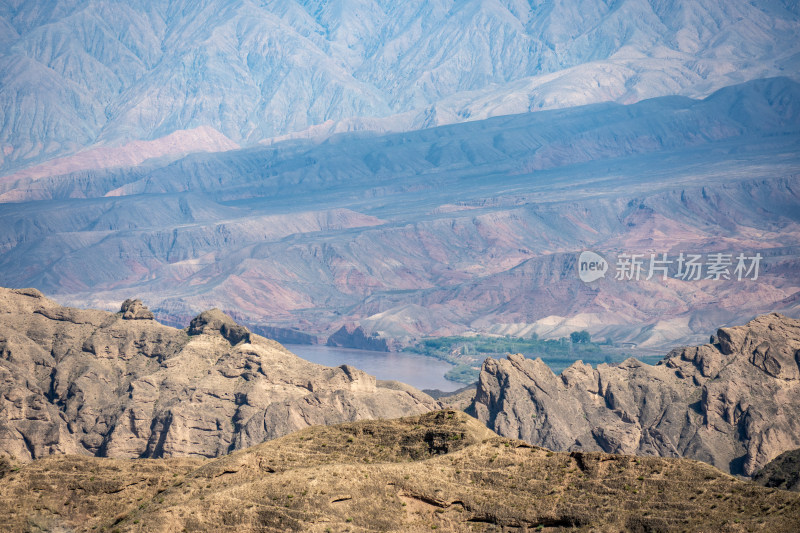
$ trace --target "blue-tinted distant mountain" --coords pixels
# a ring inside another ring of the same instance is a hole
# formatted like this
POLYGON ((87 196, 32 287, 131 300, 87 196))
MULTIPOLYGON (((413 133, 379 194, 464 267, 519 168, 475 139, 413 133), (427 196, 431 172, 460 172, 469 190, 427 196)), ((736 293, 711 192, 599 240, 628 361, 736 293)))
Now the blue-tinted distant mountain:
MULTIPOLYGON (((344 0, 325 1, 157 0, 138 2, 33 0, 0 2, 0 172, 8 173, 36 162, 71 154, 92 146, 118 146, 136 140, 157 140, 177 131, 208 127, 243 147, 280 135, 317 136, 348 130, 410 130, 433 125, 603 101, 628 103, 648 97, 671 94, 703 96, 721 87, 746 80, 780 74, 796 77, 800 60, 800 14, 792 1, 690 0, 655 2, 645 0, 529 2, 513 0, 434 1, 344 0)), ((191 143, 173 147, 176 153, 216 147, 191 143)))
POLYGON ((298 328, 324 336, 351 322, 385 337, 399 338, 470 331, 561 336, 577 330, 652 347, 700 340, 721 323, 740 322, 769 309, 798 315, 800 232, 800 84, 782 77, 724 88, 701 101, 672 95, 628 105, 610 103, 502 117, 411 132, 380 135, 359 133, 337 135, 320 144, 296 141, 217 154, 192 155, 175 162, 38 179, 0 182, 1 197, 19 202, 0 204, 0 278, 7 287, 35 286, 66 303, 109 308, 134 295, 173 320, 218 305, 248 322, 298 328), (574 271, 577 254, 586 248, 603 253, 760 253, 765 257, 759 280, 725 282, 661 280, 582 284, 574 271))

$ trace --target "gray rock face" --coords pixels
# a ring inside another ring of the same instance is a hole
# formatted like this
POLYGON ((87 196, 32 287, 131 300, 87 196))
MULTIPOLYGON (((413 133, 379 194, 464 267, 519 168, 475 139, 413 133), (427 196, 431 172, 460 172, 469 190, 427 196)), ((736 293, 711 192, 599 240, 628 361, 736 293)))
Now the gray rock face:
POLYGON ((327 339, 326 345, 331 346, 378 351, 389 351, 388 345, 386 339, 373 336, 368 336, 361 326, 357 326, 353 324, 344 325, 327 339))
POLYGON ((417 414, 440 407, 435 400, 415 389, 395 383, 385 384, 352 367, 329 368, 304 361, 275 342, 253 334, 216 309, 194 319, 188 333, 150 320, 124 320, 127 311, 140 316, 142 307, 129 303, 121 314, 63 307, 34 291, 0 289, 0 453, 24 461, 56 453, 83 454, 114 457, 216 456, 312 425, 417 414))
POLYGON ((250 341, 250 333, 248 329, 238 324, 231 318, 221 311, 215 308, 201 313, 191 321, 188 330, 188 335, 199 335, 205 333, 219 333, 233 345, 250 341))
POLYGON ((594 450, 615 453, 686 457, 701 460, 730 473, 752 475, 782 452, 800 446, 800 321, 775 314, 759 316, 745 326, 718 329, 716 343, 673 350, 654 367, 631 359, 617 366, 600 365, 595 369, 578 361, 557 377, 540 359, 530 360, 514 354, 503 360, 487 359, 482 370, 474 402, 470 409, 481 420, 501 435, 520 438, 534 444, 557 450, 594 450))

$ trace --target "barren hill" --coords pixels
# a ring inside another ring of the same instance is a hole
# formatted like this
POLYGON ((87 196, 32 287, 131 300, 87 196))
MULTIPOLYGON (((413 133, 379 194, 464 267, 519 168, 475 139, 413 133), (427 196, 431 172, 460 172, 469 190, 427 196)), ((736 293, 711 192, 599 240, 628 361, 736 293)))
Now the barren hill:
POLYGON ((638 458, 597 453, 555 453, 511 439, 499 438, 466 414, 454 411, 440 411, 396 420, 362 421, 327 427, 313 427, 215 460, 201 459, 128 460, 54 456, 20 466, 6 465, 0 470, 0 528, 13 531, 28 529, 86 531, 109 529, 121 531, 492 531, 513 529, 545 531, 568 529, 582 531, 747 531, 794 532, 800 520, 800 495, 737 480, 703 463, 682 459, 638 458))
POLYGON ((142 302, 128 300, 119 313, 64 308, 32 289, 14 290, 0 288, 0 450, 23 462, 53 454, 72 454, 130 458, 187 456, 212 458, 314 425, 422 413, 438 407, 438 403, 420 391, 400 383, 376 381, 374 377, 352 367, 329 368, 304 361, 275 342, 251 333, 216 309, 197 316, 187 330, 174 329, 157 323, 142 302))
POLYGON ((800 492, 800 449, 794 449, 783 453, 769 463, 753 477, 755 481, 768 487, 772 487, 796 491, 800 492))
POLYGON ((616 453, 686 457, 701 460, 736 474, 752 475, 783 451, 800 447, 800 321, 774 314, 760 316, 743 326, 720 329, 707 345, 675 349, 654 367, 631 359, 617 366, 600 365, 595 369, 578 361, 557 377, 540 359, 531 360, 515 354, 501 360, 487 359, 482 370, 472 410, 478 418, 500 434, 557 450, 595 450, 616 453))

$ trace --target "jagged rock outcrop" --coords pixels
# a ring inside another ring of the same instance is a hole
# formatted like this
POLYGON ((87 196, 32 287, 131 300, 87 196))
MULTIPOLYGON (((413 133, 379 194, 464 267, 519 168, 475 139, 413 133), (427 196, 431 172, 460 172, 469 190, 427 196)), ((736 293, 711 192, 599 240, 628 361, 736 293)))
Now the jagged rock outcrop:
POLYGON ((238 324, 230 317, 218 309, 215 308, 201 313, 191 321, 187 331, 189 335, 200 335, 204 333, 218 333, 227 340, 234 346, 242 342, 250 342, 250 333, 247 328, 238 324))
POLYGON ((754 481, 767 487, 777 488, 800 492, 800 448, 783 453, 774 459, 752 477, 754 481))
POLYGON ((128 299, 123 302, 120 311, 124 320, 154 320, 154 315, 139 299, 128 299))
POLYGON ((600 365, 595 369, 578 361, 557 377, 540 359, 532 360, 514 354, 502 360, 487 359, 482 369, 474 402, 470 409, 477 417, 501 435, 518 438, 555 450, 595 450, 616 453, 695 458, 735 474, 752 475, 783 451, 800 447, 800 321, 772 313, 761 316, 743 326, 720 329, 710 344, 673 350, 654 367, 630 359, 616 366, 600 365))
POLYGON ((206 311, 194 319, 187 331, 171 328, 150 320, 124 320, 128 312, 141 319, 145 307, 128 301, 120 314, 62 307, 37 291, 0 289, 0 455, 9 455, 19 461, 60 453, 116 457, 217 456, 313 425, 424 413, 439 406, 435 400, 415 389, 395 382, 384 383, 352 367, 329 368, 304 361, 275 342, 249 332, 219 310, 206 311))
POLYGON ((357 326, 353 323, 344 325, 327 339, 326 345, 330 346, 359 349, 378 351, 389 351, 387 340, 376 336, 368 336, 361 326, 357 326))

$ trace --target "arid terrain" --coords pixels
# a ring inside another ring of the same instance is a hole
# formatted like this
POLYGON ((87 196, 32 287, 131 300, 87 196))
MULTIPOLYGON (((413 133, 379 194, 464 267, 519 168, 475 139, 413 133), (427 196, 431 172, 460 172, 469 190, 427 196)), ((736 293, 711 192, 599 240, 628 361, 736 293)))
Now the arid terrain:
POLYGON ((784 452, 773 460, 753 476, 753 480, 765 486, 800 492, 800 449, 795 449, 784 452))
POLYGON ((405 384, 380 381, 352 367, 328 368, 303 361, 277 343, 254 334, 217 309, 199 314, 184 331, 158 324, 141 300, 126 299, 118 313, 62 307, 33 289, 0 289, 0 445, 0 529, 15 531, 423 531, 521 530, 736 531, 795 531, 800 521, 800 495, 782 490, 796 488, 796 458, 781 453, 798 447, 797 384, 800 380, 800 323, 776 314, 764 315, 744 326, 720 329, 710 344, 676 350, 654 367, 631 361, 593 368, 577 363, 557 377, 539 361, 515 356, 485 362, 478 385, 438 401, 405 384), (734 478, 720 470, 750 475, 766 465, 756 483, 734 478), (459 410, 442 409, 446 404, 477 414, 477 419, 459 410))
POLYGON ((0 473, 0 527, 13 531, 320 531, 560 531, 731 531, 795 532, 800 520, 800 494, 764 487, 730 477, 705 464, 689 460, 623 456, 600 453, 556 453, 493 434, 474 419, 458 411, 439 411, 413 417, 311 428, 214 460, 188 459, 129 460, 55 456, 23 465, 4 464, 0 473))
POLYGON ((489 531, 796 533, 800 531, 800 3, 796 0, 144 0, 0 0, 0 533, 489 531))

